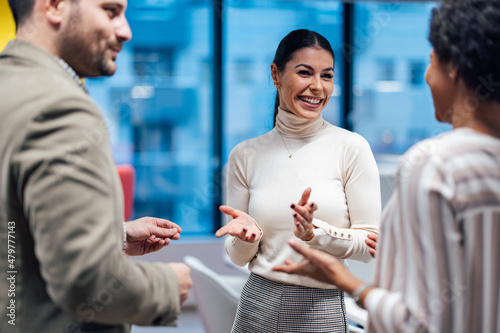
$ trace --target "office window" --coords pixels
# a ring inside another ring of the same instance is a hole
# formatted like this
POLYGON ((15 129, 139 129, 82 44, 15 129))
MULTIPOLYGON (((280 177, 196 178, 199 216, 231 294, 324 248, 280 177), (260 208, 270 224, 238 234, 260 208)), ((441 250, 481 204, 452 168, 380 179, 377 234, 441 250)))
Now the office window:
POLYGON ((409 80, 411 85, 418 86, 423 85, 424 83, 424 78, 427 65, 424 61, 411 61, 409 64, 409 70, 410 70, 409 74, 410 78, 409 80))
POLYGON ((423 2, 419 3, 389 2, 378 2, 360 2, 354 4, 354 55, 353 68, 354 98, 351 116, 354 131, 358 132, 368 140, 375 154, 390 153, 397 154, 405 152, 409 147, 418 141, 450 129, 450 125, 438 123, 434 117, 434 109, 430 91, 424 80, 425 70, 429 61, 431 46, 427 40, 430 12, 436 3, 423 2))
POLYGON ((213 176, 221 161, 226 164, 229 153, 238 143, 272 130, 274 104, 276 92, 270 74, 270 67, 278 42, 293 29, 305 28, 319 32, 330 41, 336 56, 333 96, 323 112, 324 118, 336 125, 351 123, 354 130, 366 138, 375 154, 401 154, 417 141, 450 129, 450 125, 440 124, 435 120, 432 99, 424 78, 431 48, 427 40, 429 17, 433 2, 401 2, 359 1, 351 2, 354 13, 354 24, 349 30, 354 40, 348 46, 343 39, 345 5, 342 1, 319 0, 221 0, 222 8, 214 7, 213 0, 130 0, 127 12, 134 38, 126 44, 118 59, 119 70, 113 77, 89 80, 87 84, 91 95, 105 112, 109 125, 113 152, 117 163, 130 163, 136 167, 137 181, 134 211, 136 217, 149 215, 166 218, 180 224, 184 234, 212 234, 217 224, 214 206, 221 192, 221 182, 213 176), (353 70, 352 92, 353 96, 352 110, 345 110, 341 99, 346 91, 343 79, 349 72, 343 66, 346 55, 353 70), (220 19, 222 24, 222 67, 214 67, 215 41, 219 40, 213 23, 220 19), (213 74, 222 71, 222 108, 214 110, 218 85, 213 74), (217 153, 218 141, 222 137, 222 153, 217 153), (222 131, 214 131, 214 124, 223 124, 222 131))
POLYGON ((211 124, 212 114, 212 93, 213 85, 211 71, 212 51, 212 1, 161 0, 151 1, 129 1, 127 14, 134 38, 124 45, 124 50, 119 54, 118 70, 114 77, 87 81, 90 93, 106 113, 110 126, 111 140, 115 159, 118 164, 127 163, 135 166, 137 179, 134 212, 135 217, 150 216, 166 218, 181 225, 184 234, 213 233, 212 204, 215 189, 212 178, 213 133, 211 124))
POLYGON ((389 59, 385 59, 383 60, 378 60, 376 64, 378 71, 378 76, 380 81, 393 81, 395 78, 395 64, 393 60, 389 59))

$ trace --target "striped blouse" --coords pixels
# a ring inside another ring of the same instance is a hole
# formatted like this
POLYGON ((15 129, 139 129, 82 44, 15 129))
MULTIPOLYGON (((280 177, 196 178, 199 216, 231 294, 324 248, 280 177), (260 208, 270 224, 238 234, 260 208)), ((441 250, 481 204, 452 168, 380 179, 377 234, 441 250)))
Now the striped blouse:
POLYGON ((378 248, 374 282, 377 287, 365 298, 365 305, 369 313, 369 323, 368 332, 500 332, 500 140, 464 127, 417 144, 404 155, 398 169, 396 189, 384 213, 378 248))

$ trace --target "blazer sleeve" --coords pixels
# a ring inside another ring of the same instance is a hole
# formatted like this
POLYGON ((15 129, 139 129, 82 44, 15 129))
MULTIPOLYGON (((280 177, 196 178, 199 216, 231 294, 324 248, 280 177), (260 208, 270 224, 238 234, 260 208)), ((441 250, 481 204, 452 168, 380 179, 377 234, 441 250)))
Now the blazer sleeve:
POLYGON ((48 293, 54 302, 77 320, 111 324, 126 323, 141 325, 175 325, 180 309, 178 283, 175 273, 164 263, 146 263, 129 260, 122 252, 123 236, 121 194, 108 140, 107 129, 99 112, 90 102, 80 98, 68 98, 59 100, 56 107, 42 113, 29 123, 26 137, 16 156, 14 165, 17 169, 18 195, 23 203, 24 216, 30 221, 30 230, 34 241, 35 251, 48 293))

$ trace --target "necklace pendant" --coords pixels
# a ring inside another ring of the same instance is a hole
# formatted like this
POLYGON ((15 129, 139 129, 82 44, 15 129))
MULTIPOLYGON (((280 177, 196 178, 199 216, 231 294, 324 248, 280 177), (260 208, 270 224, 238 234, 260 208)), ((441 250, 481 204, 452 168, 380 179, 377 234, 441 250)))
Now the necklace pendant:
POLYGON ((289 158, 292 158, 292 155, 289 155, 289 158))

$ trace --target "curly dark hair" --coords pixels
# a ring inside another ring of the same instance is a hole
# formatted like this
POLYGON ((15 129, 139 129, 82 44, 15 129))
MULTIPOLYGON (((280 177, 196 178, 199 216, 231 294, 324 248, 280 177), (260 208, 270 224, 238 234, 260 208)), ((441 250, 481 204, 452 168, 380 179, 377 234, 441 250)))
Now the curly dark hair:
POLYGON ((467 87, 475 92, 478 97, 483 100, 493 100, 500 103, 500 0, 442 0, 441 5, 433 9, 430 26, 429 40, 433 47, 436 54, 440 61, 449 62, 457 69, 458 74, 464 81, 467 87))

